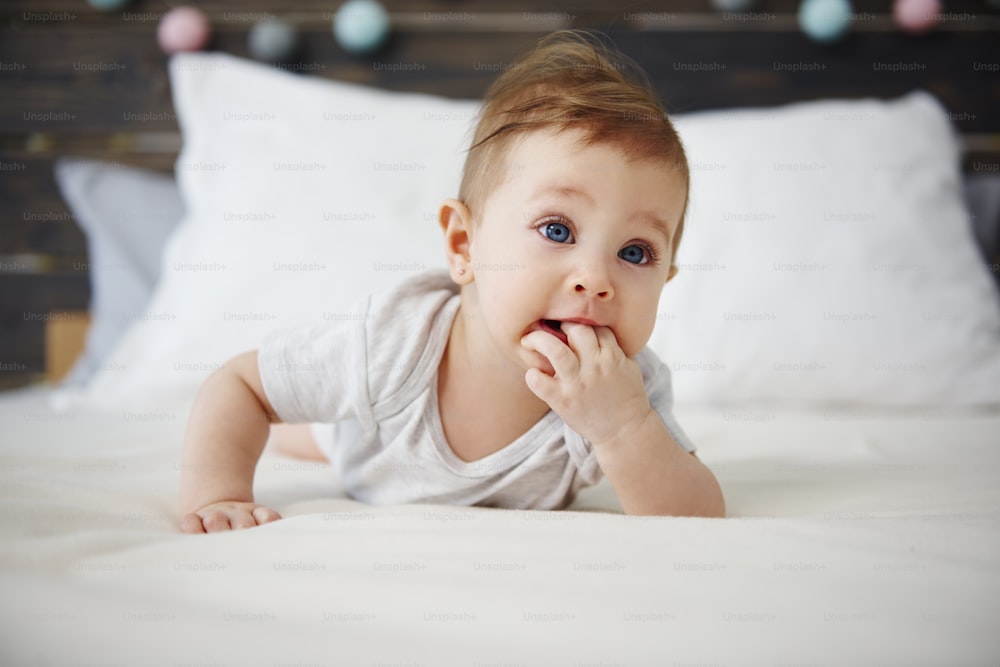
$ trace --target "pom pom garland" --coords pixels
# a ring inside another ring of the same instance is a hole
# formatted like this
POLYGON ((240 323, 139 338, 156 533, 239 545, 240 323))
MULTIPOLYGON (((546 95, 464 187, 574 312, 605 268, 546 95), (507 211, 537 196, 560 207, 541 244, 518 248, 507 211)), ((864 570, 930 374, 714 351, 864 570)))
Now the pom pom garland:
MULTIPOLYGON (((384 44, 391 30, 389 14, 377 0, 346 0, 336 11, 333 20, 333 35, 342 48, 353 53, 363 54, 373 52, 384 44)), ((162 17, 157 30, 157 40, 163 51, 169 54, 205 49, 211 37, 211 23, 202 11, 192 6, 179 6, 170 10, 162 17)), ((850 0, 802 0, 798 9, 798 21, 801 29, 809 38, 821 43, 831 43, 840 39, 848 32, 853 18, 853 10, 850 0)), ((249 32, 247 46, 249 54, 257 60, 286 63, 298 57, 301 46, 301 37, 293 24, 279 17, 260 20, 249 32)), ((914 34, 923 34, 933 29, 941 18, 942 0, 893 0, 892 17, 901 30, 914 34)), ((711 0, 713 7, 721 12, 747 12, 756 5, 756 0, 711 0)), ((108 12, 123 9, 131 0, 86 0, 95 9, 108 12)), ((989 5, 1000 8, 1000 0, 988 0, 989 5)))

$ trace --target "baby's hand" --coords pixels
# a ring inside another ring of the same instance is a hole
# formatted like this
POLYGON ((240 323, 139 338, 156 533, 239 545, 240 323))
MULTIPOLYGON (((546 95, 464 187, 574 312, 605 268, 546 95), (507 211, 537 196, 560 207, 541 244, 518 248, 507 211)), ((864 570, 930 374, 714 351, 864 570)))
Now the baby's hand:
POLYGON ((544 331, 534 331, 522 338, 521 345, 546 357, 555 373, 551 375, 539 368, 529 368, 525 377, 528 387, 554 410, 571 428, 595 445, 606 442, 632 425, 640 424, 651 409, 638 364, 627 357, 618 344, 613 332, 608 327, 593 327, 579 323, 563 322, 562 329, 568 340, 568 346, 555 336, 544 331))
POLYGON ((181 526, 184 533, 208 533, 253 527, 274 521, 282 518, 277 512, 261 505, 252 502, 230 501, 220 501, 206 506, 192 513, 185 514, 182 518, 181 526))

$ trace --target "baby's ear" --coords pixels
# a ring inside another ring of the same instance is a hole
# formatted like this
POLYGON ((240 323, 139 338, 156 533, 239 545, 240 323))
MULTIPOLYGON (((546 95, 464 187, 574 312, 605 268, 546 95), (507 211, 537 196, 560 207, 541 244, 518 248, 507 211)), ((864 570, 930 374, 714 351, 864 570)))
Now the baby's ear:
POLYGON ((466 226, 471 226, 471 212, 467 206, 461 201, 453 198, 447 198, 442 203, 439 212, 439 223, 443 231, 447 234, 449 225, 453 224, 460 224, 466 226))
POLYGON ((442 203, 439 213, 439 223, 444 233, 445 251, 453 281, 460 285, 469 284, 473 278, 470 253, 472 224, 471 213, 464 203, 455 199, 447 199, 442 203))
POLYGON ((666 280, 667 283, 674 278, 677 274, 679 270, 676 264, 671 264, 666 280))

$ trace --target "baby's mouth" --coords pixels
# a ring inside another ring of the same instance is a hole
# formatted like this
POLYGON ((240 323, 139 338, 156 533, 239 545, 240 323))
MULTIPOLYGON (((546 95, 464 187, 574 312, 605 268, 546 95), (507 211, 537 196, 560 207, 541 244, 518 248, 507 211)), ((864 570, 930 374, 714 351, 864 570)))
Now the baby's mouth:
POLYGON ((562 329, 562 322, 558 320, 542 319, 539 323, 539 328, 559 338, 564 344, 568 344, 568 338, 562 329))

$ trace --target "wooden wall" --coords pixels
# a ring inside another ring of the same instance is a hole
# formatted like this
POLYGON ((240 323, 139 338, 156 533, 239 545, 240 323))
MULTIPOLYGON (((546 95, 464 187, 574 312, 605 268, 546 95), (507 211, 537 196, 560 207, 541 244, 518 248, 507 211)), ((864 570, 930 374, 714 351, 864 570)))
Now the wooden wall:
MULTIPOLYGON (((794 0, 760 0, 750 14, 719 13, 705 0, 603 2, 598 0, 536 3, 519 0, 382 0, 393 16, 395 32, 384 50, 368 58, 345 54, 331 38, 331 15, 340 2, 259 0, 193 2, 210 16, 215 31, 211 48, 245 56, 247 31, 257 19, 272 13, 297 22, 305 41, 302 59, 288 68, 303 75, 335 78, 398 90, 422 91, 454 97, 479 97, 500 68, 544 33, 568 26, 600 29, 645 68, 672 112, 780 103, 824 97, 895 96, 920 87, 932 91, 947 105, 966 145, 965 167, 968 172, 1000 171, 1000 14, 985 1, 946 2, 945 19, 932 34, 916 37, 899 32, 888 15, 891 1, 855 1, 855 31, 844 41, 826 47, 812 43, 796 27, 794 0), (418 63, 420 69, 401 72, 379 66, 388 63, 418 63)), ((5 0, 0 13, 0 388, 35 380, 44 367, 43 316, 53 309, 86 309, 89 295, 85 241, 59 196, 52 177, 53 160, 62 155, 80 155, 170 172, 180 142, 162 53, 155 44, 156 23, 170 4, 136 0, 123 11, 100 14, 82 0, 5 0)))

